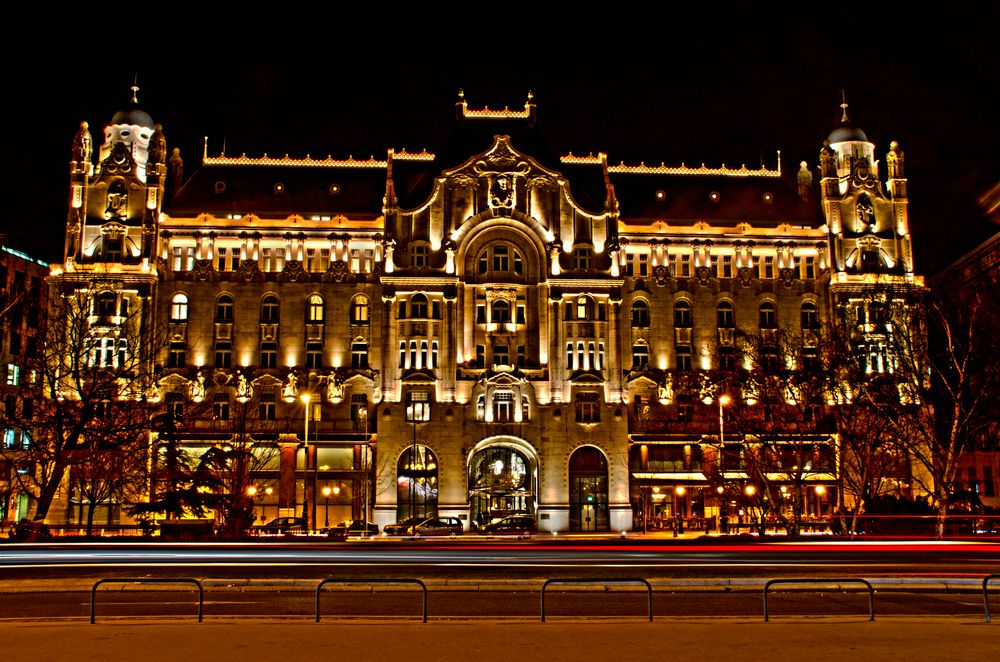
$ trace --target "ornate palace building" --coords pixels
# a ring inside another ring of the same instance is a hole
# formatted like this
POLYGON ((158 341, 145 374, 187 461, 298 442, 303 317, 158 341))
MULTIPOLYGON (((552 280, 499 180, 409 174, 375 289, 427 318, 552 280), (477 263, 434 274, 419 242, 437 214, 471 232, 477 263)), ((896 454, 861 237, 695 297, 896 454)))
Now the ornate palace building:
MULTIPOLYGON (((881 180, 872 142, 844 118, 819 151, 818 183, 805 161, 796 175, 783 176, 779 155, 772 167, 615 164, 604 154, 582 156, 556 151, 542 138, 531 95, 521 109, 475 109, 460 95, 451 137, 434 152, 390 149, 370 158, 209 154, 208 139, 200 166, 185 180, 179 155, 168 156, 163 130, 134 105, 111 119, 95 161, 85 123, 74 141, 65 259, 51 281, 64 290, 98 290, 107 314, 139 316, 157 356, 147 397, 166 403, 190 452, 226 445, 248 432, 259 450, 251 487, 259 519, 303 514, 316 529, 322 521, 367 517, 380 525, 425 512, 460 517, 468 529, 507 513, 528 513, 549 531, 628 530, 675 516, 714 523, 755 505, 742 497, 773 485, 786 501, 772 507, 821 516, 837 505, 841 456, 827 398, 783 395, 779 417, 751 378, 753 374, 807 371, 819 361, 827 328, 849 318, 871 371, 892 369, 867 287, 889 278, 903 287, 922 288, 912 264, 902 152, 892 143, 881 180), (752 466, 760 444, 769 447, 768 464, 752 466)), ((105 331, 94 360, 112 363, 137 350, 105 331)))

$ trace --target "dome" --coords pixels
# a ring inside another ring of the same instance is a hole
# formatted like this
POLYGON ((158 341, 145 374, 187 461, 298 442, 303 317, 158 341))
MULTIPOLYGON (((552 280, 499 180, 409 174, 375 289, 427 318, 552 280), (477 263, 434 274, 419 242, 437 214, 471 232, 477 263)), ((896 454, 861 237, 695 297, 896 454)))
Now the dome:
POLYGON ((154 129, 154 123, 150 115, 139 109, 137 106, 133 105, 127 109, 116 112, 112 118, 110 124, 115 125, 123 124, 126 125, 135 125, 151 129, 154 129))
POLYGON ((829 134, 828 141, 832 144, 843 142, 849 142, 853 141, 868 142, 866 134, 859 128, 850 123, 845 121, 837 128, 829 134))

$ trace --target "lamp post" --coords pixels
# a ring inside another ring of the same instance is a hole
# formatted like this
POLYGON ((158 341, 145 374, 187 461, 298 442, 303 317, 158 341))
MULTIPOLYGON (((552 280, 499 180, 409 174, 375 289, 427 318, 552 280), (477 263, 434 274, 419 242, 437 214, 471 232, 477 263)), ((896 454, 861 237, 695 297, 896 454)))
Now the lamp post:
POLYGON ((332 489, 328 485, 323 488, 323 493, 325 497, 325 518, 324 525, 327 529, 329 526, 329 499, 332 489))
POLYGON ((310 522, 315 522, 315 506, 313 509, 313 519, 311 520, 309 514, 308 484, 309 466, 309 439, 308 435, 309 431, 309 408, 311 397, 309 393, 304 393, 300 396, 305 406, 304 423, 304 442, 303 503, 302 516, 305 521, 305 530, 311 531, 310 522))
POLYGON ((719 532, 728 534, 728 511, 724 486, 725 482, 724 449, 724 407, 731 402, 731 398, 727 394, 723 394, 718 397, 719 415, 719 449, 718 466, 719 474, 723 484, 719 486, 718 491, 720 500, 719 509, 719 532))
POLYGON ((362 453, 363 493, 362 511, 363 531, 362 537, 367 537, 368 533, 369 510, 369 460, 368 455, 371 449, 368 436, 368 424, 367 405, 358 410, 359 423, 363 434, 362 453))

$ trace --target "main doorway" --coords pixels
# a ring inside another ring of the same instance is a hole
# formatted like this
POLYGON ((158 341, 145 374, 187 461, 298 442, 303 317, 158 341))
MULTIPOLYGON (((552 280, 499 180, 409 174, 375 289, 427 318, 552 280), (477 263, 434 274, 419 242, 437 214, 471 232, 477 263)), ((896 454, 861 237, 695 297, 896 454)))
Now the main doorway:
POLYGON ((470 515, 473 525, 478 528, 496 519, 515 514, 523 514, 536 517, 537 463, 533 455, 527 449, 515 447, 514 443, 497 442, 482 448, 474 453, 469 465, 469 493, 470 515))

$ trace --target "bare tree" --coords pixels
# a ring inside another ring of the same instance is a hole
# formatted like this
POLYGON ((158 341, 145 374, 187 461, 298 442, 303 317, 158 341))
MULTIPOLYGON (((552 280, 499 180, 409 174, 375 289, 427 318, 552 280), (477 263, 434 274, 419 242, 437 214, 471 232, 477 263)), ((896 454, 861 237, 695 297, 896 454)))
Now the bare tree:
POLYGON ((906 319, 891 318, 891 322, 897 331, 893 336, 893 363, 898 374, 901 404, 900 415, 889 419, 910 456, 924 470, 915 477, 931 496, 937 513, 936 536, 943 537, 950 501, 959 486, 957 471, 964 453, 973 446, 984 430, 995 424, 995 403, 998 390, 997 353, 991 331, 996 329, 996 311, 977 297, 961 315, 948 301, 928 297, 915 305, 899 311, 895 315, 907 315, 906 319))
POLYGON ((143 310, 143 298, 121 289, 120 283, 95 277, 86 282, 64 283, 65 290, 54 289, 49 295, 49 318, 42 355, 26 367, 27 387, 38 396, 31 411, 4 411, 3 427, 21 431, 26 442, 17 447, 0 450, 7 459, 25 468, 19 474, 20 488, 36 498, 35 520, 44 520, 71 467, 91 461, 96 454, 106 452, 142 452, 136 442, 148 431, 149 417, 155 405, 146 398, 146 389, 153 382, 153 358, 157 345, 147 310, 143 310))

